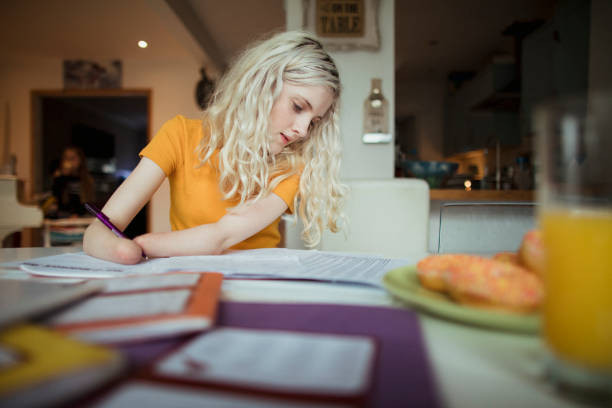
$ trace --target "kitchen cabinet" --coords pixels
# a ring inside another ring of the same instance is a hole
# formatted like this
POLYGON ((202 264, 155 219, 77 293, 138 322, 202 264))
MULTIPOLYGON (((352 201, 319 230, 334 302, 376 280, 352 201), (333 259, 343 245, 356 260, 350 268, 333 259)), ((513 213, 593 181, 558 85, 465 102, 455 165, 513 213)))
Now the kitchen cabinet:
POLYGON ((559 0, 552 18, 522 39, 520 50, 520 68, 515 70, 514 58, 495 60, 459 88, 448 95, 445 103, 444 144, 444 154, 448 156, 466 151, 493 147, 499 139, 501 147, 529 144, 533 109, 539 104, 549 99, 574 95, 587 92, 588 82, 589 41, 590 29, 590 0, 559 0))
POLYGON ((572 96, 586 93, 588 86, 589 39, 590 33, 590 1, 578 0, 566 1, 560 1, 552 19, 524 39, 522 49, 522 58, 523 64, 521 72, 522 77, 520 119, 520 132, 522 136, 529 135, 532 130, 532 118, 534 109, 541 103, 555 98, 572 96))
POLYGON ((504 57, 492 62, 480 72, 471 80, 465 83, 458 89, 447 96, 445 107, 444 144, 446 157, 457 153, 494 146, 499 139, 501 146, 515 145, 519 143, 518 132, 519 126, 517 109, 503 102, 501 98, 496 99, 492 97, 504 94, 518 100, 518 93, 506 92, 516 78, 516 68, 512 58, 504 57))

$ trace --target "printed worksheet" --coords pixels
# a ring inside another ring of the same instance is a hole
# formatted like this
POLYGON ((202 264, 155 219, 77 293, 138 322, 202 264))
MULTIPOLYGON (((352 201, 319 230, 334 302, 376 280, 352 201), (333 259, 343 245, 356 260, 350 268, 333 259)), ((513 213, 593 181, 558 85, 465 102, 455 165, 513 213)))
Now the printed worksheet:
POLYGON ((33 259, 19 263, 20 269, 35 275, 60 277, 105 278, 122 277, 132 275, 148 275, 174 271, 200 272, 211 271, 219 272, 228 278, 265 279, 290 279, 363 284, 381 287, 384 274, 392 269, 416 262, 411 259, 393 259, 376 256, 328 252, 312 250, 296 250, 276 248, 236 251, 221 255, 201 256, 186 256, 149 259, 135 265, 122 265, 94 258, 82 252, 76 253, 69 253, 33 259))

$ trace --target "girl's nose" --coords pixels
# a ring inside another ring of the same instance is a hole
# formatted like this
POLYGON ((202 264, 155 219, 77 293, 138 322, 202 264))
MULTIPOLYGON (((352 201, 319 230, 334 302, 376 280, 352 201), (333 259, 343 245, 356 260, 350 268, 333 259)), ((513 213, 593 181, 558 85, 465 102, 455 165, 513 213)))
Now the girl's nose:
POLYGON ((295 120, 293 129, 297 136, 300 137, 305 137, 307 134, 309 129, 310 119, 307 117, 299 117, 295 120))

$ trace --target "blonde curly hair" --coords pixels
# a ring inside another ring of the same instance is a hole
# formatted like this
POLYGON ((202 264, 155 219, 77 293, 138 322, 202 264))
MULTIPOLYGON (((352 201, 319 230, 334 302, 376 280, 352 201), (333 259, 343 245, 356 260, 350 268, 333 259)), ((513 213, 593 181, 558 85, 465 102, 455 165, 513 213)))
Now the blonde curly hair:
POLYGON ((309 32, 292 31, 276 34, 267 39, 259 41, 240 55, 217 84, 209 105, 204 115, 205 137, 196 149, 201 166, 218 150, 220 174, 219 185, 225 199, 239 201, 239 206, 266 196, 283 180, 297 173, 301 174, 298 193, 295 198, 294 205, 304 227, 302 238, 308 247, 315 247, 320 241, 322 232, 326 226, 333 232, 339 231, 343 217, 342 208, 347 188, 339 182, 341 147, 339 124, 339 101, 341 86, 338 71, 334 62, 317 39, 309 32), (288 145, 276 156, 270 153, 269 117, 274 103, 279 96, 285 82, 299 86, 324 86, 330 89, 334 97, 332 104, 322 119, 309 130, 309 136, 288 145))

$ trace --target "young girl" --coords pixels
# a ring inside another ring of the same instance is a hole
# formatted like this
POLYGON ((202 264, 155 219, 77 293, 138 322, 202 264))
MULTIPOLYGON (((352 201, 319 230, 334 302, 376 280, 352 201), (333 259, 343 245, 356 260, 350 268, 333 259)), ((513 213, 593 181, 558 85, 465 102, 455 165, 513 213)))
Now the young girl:
POLYGON ((310 247, 317 245, 326 226, 336 233, 346 188, 339 183, 340 149, 338 106, 341 86, 335 63, 312 34, 300 32, 284 32, 257 44, 242 54, 219 82, 202 120, 193 120, 178 116, 167 122, 140 154, 141 160, 129 177, 122 183, 102 210, 119 229, 124 229, 159 187, 165 177, 169 178, 171 199, 170 220, 173 232, 143 234, 133 240, 119 238, 97 220, 86 230, 83 244, 85 252, 97 257, 125 264, 139 263, 143 251, 150 257, 207 254, 218 254, 227 249, 244 249, 276 247, 280 240, 278 225, 280 216, 286 212, 299 214, 304 226, 302 237, 310 247))
POLYGON ((53 173, 52 187, 53 203, 47 207, 46 216, 50 218, 61 218, 84 215, 86 211, 83 204, 94 199, 93 179, 88 171, 85 154, 81 149, 75 146, 68 146, 63 150, 59 168, 53 173))

